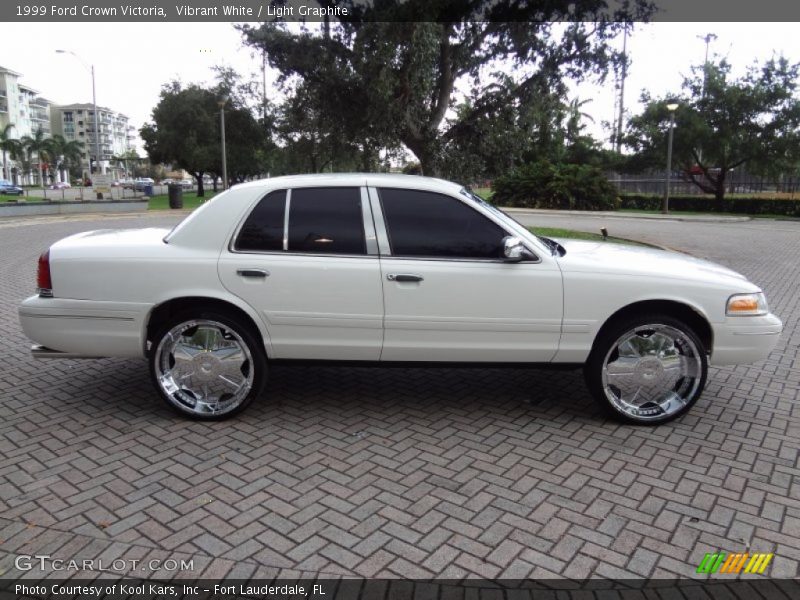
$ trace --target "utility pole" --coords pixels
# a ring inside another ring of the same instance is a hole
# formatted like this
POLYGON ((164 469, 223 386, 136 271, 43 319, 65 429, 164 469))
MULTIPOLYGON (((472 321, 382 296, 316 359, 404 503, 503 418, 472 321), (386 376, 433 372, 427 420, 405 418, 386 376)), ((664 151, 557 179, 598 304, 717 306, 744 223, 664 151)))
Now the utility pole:
POLYGON ((619 92, 618 112, 615 141, 615 147, 617 154, 621 154, 624 109, 624 99, 625 83, 627 75, 627 60, 628 62, 627 51, 628 25, 624 25, 623 46, 623 62, 622 69, 619 92))
POLYGON ((267 62, 267 56, 265 48, 262 52, 262 74, 263 94, 262 99, 264 124, 266 128, 267 116, 267 82, 266 78, 267 62))
POLYGON ((709 33, 704 36, 695 36, 699 39, 705 41, 705 54, 703 67, 704 71, 704 75, 702 97, 705 98, 708 73, 708 60, 709 48, 710 42, 717 39, 719 37, 713 33, 709 33))

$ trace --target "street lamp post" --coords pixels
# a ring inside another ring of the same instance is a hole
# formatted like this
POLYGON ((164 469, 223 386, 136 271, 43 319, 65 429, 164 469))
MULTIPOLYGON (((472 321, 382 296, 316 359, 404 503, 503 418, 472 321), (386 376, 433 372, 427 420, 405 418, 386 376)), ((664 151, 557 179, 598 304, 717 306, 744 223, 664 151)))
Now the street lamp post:
POLYGON ((226 149, 225 128, 224 107, 227 102, 228 98, 227 96, 222 96, 218 103, 220 110, 221 145, 222 168, 223 184, 223 190, 228 189, 228 182, 226 158, 226 149))
POLYGON ((665 190, 662 207, 662 214, 668 214, 669 210, 669 201, 671 180, 672 162, 673 134, 675 123, 675 111, 678 107, 678 103, 670 103, 666 106, 670 115, 670 119, 668 135, 667 158, 665 177, 665 190))
MULTIPOLYGON (((99 171, 104 172, 101 161, 99 137, 98 125, 99 117, 97 106, 96 97, 95 72, 94 65, 89 65, 78 55, 74 51, 59 49, 55 53, 66 54, 70 54, 76 58, 91 73, 92 87, 92 97, 94 113, 94 127, 95 149, 96 164, 99 171)), ((90 176, 94 172, 92 166, 90 156, 89 165, 90 176)), ((103 199, 103 193, 97 192, 97 199, 103 199)))

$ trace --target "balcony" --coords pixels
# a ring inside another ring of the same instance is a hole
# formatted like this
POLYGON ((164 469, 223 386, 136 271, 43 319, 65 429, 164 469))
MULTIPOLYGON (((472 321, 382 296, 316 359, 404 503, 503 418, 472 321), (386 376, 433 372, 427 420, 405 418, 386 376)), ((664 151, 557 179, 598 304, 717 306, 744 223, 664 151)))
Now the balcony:
POLYGON ((33 120, 49 122, 49 118, 45 110, 38 109, 31 110, 30 118, 33 120))

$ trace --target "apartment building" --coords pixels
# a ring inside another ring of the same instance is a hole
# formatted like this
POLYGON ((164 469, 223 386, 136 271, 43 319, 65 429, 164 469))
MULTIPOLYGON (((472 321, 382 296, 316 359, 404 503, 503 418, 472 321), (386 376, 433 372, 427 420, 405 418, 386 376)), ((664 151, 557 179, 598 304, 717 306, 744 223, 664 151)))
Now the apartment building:
MULTIPOLYGON (((58 133, 68 140, 76 140, 84 143, 83 164, 83 173, 86 177, 90 172, 90 160, 95 160, 96 149, 94 120, 95 114, 93 103, 57 105, 40 96, 38 91, 20 82, 22 74, 0 65, 0 132, 10 123, 14 125, 7 134, 12 138, 17 139, 34 135, 40 128, 47 138, 58 133)), ((105 107, 98 106, 98 136, 100 148, 100 159, 107 171, 115 177, 123 176, 123 169, 116 162, 110 162, 113 157, 122 155, 134 148, 135 130, 130 124, 127 116, 105 107)), ((35 155, 32 164, 26 168, 7 157, 7 165, 0 164, 0 178, 9 178, 20 184, 38 184, 38 166, 35 155)))
MULTIPOLYGON (((9 137, 16 139, 32 135, 41 128, 46 137, 51 136, 51 109, 52 103, 39 95, 38 91, 20 82, 22 74, 7 68, 0 66, 0 130, 4 130, 10 124, 14 125, 8 132, 9 137)), ((15 164, 7 157, 7 165, 0 165, 2 172, 0 178, 11 178, 15 176, 16 180, 25 183, 34 183, 37 173, 28 174, 20 173, 15 164)))
MULTIPOLYGON (((76 140, 84 143, 84 160, 88 168, 90 157, 93 161, 98 150, 95 141, 95 113, 94 106, 88 102, 75 104, 51 106, 50 116, 53 134, 59 134, 69 141, 76 140)), ((135 134, 127 116, 105 107, 97 106, 97 134, 99 142, 100 160, 115 173, 117 166, 109 163, 113 157, 122 155, 132 148, 135 134)))

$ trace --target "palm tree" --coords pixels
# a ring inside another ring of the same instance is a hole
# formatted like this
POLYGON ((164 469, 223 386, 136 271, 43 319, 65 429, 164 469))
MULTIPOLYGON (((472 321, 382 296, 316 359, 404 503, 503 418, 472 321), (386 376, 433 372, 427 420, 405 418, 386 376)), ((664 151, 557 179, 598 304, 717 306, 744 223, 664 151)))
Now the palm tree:
POLYGON ((67 140, 59 134, 56 134, 47 141, 47 147, 46 151, 51 160, 51 167, 53 171, 53 178, 57 172, 61 170, 62 165, 67 165, 67 169, 72 165, 80 163, 83 152, 84 143, 76 140, 67 140))
POLYGON ((50 140, 46 138, 43 130, 40 128, 31 136, 24 136, 21 141, 31 157, 35 152, 37 159, 41 187, 45 187, 44 173, 43 164, 48 157, 48 153, 50 140))
POLYGON ((9 179, 7 160, 7 153, 11 152, 15 145, 20 142, 16 139, 10 137, 10 130, 16 126, 12 123, 8 123, 0 132, 0 149, 2 149, 2 153, 3 161, 2 165, 3 171, 3 179, 9 179))

